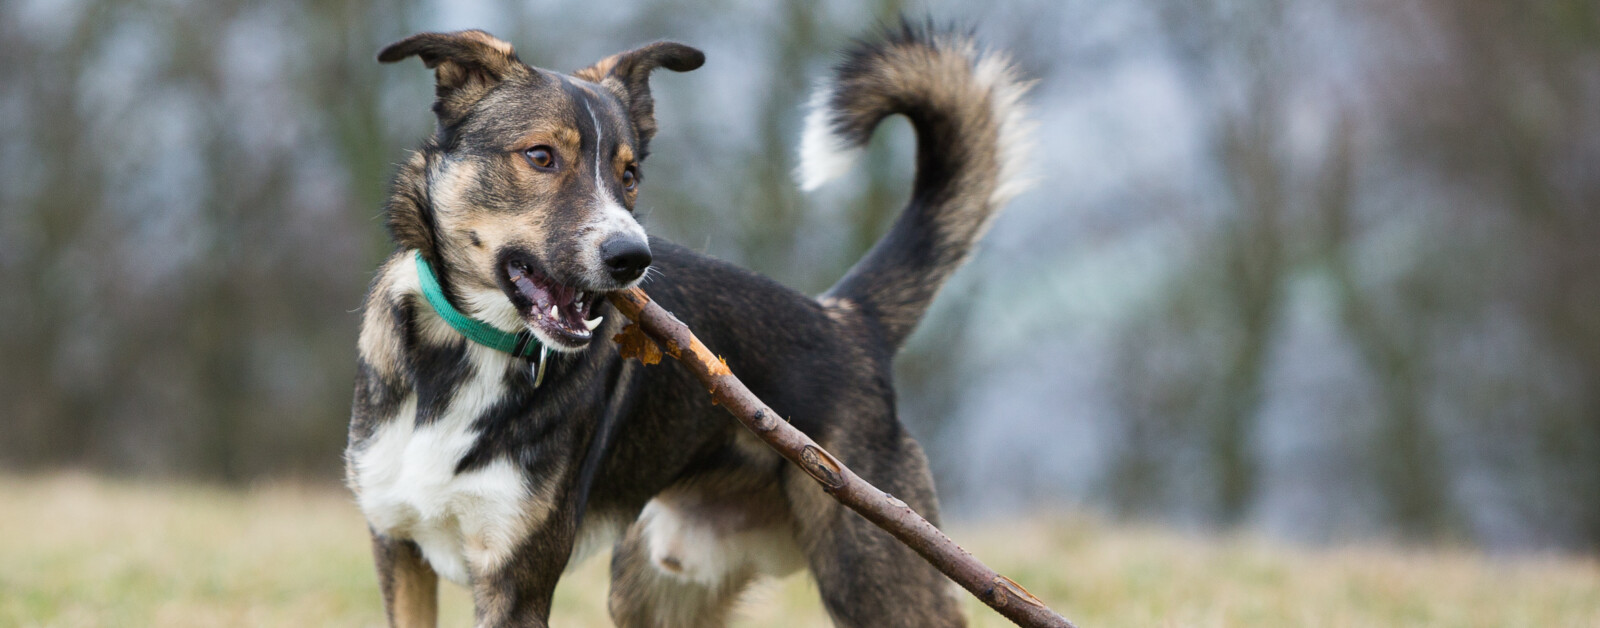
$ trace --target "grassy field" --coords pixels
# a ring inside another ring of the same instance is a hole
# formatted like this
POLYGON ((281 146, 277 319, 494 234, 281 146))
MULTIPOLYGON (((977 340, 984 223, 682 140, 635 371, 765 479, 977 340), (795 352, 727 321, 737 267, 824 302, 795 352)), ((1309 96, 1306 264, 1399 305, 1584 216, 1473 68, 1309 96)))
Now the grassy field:
MULTIPOLYGON (((0 478, 0 626, 378 626, 383 622, 363 522, 347 495, 336 488, 272 485, 248 491, 132 483, 75 475, 0 478)), ((1064 517, 957 527, 951 533, 987 562, 1013 577, 1085 628, 1120 626, 1600 626, 1600 563, 1572 558, 1491 559, 1466 550, 1399 551, 1378 547, 1307 551, 1247 538, 1193 538, 1159 530, 1118 527, 1086 519, 1064 517)), ((761 585, 745 598, 739 622, 743 626, 826 626, 812 583, 801 575, 761 585)), ((587 561, 558 588, 552 625, 605 627, 605 559, 587 561)), ((470 626, 471 602, 462 590, 447 584, 442 599, 442 626, 470 626)), ((968 611, 976 626, 1010 625, 974 601, 968 611)))

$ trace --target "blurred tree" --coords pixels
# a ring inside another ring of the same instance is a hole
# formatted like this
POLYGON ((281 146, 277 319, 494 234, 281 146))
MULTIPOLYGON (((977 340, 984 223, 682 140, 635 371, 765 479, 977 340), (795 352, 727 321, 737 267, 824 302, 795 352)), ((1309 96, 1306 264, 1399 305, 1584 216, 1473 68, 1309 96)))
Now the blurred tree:
MULTIPOLYGON (((896 376, 910 426, 928 443, 941 484, 974 486, 974 451, 1016 479, 1027 503, 1093 484, 1042 476, 1050 472, 1096 478, 1109 505, 1126 513, 1224 524, 1287 520, 1328 530, 1340 509, 1372 509, 1371 521, 1411 538, 1463 534, 1491 545, 1600 548, 1600 8, 1588 0, 1504 4, 1204 0, 1092 6, 1032 1, 1003 6, 921 8, 956 21, 979 14, 1035 76, 1044 186, 1001 221, 1027 220, 1026 250, 958 276, 907 349, 896 376), (1064 275, 1107 272, 1056 249, 1110 250, 1150 233, 1175 233, 1102 295, 1074 293, 1064 275), (978 443, 999 433, 1093 439, 1070 464, 1026 459, 1059 455, 1060 446, 1022 453, 978 443), (1059 408, 1065 360, 1097 382, 1059 408), (1097 327, 1077 325, 1085 299, 1122 299, 1097 327), (997 381, 1015 405, 988 408, 997 381)), ((791 181, 803 103, 837 50, 903 2, 742 4, 706 0, 627 4, 27 1, 0 4, 0 467, 76 466, 245 481, 268 473, 336 477, 350 388, 357 309, 372 268, 389 251, 379 216, 386 180, 430 127, 431 76, 415 64, 384 68, 372 58, 387 41, 418 31, 480 26, 505 35, 531 63, 568 70, 651 38, 687 40, 710 53, 706 69, 657 83, 662 131, 643 209, 649 229, 816 293, 832 283, 883 231, 903 202, 912 163, 910 134, 900 121, 887 126, 853 176, 813 196, 801 196, 791 181)))
POLYGON ((1405 7, 1378 7, 1388 34, 1419 44, 1389 56, 1399 75, 1380 90, 1384 129, 1394 140, 1387 146, 1402 167, 1432 184, 1433 203, 1423 276, 1404 285, 1417 304, 1388 317, 1413 328, 1400 333, 1427 341, 1446 333, 1439 353, 1513 326, 1530 348, 1477 355, 1485 363, 1450 363, 1444 355, 1408 366, 1421 381, 1405 382, 1438 398, 1472 400, 1449 406, 1476 436, 1460 449, 1477 452, 1457 464, 1487 464, 1512 482, 1527 482, 1512 491, 1529 519, 1570 521, 1569 540, 1600 550, 1600 431, 1600 297, 1600 249, 1593 242, 1600 229, 1600 79, 1600 6, 1580 0, 1543 0, 1511 6, 1431 1, 1405 7))
MULTIPOLYGON (((1255 421, 1262 402, 1268 352, 1283 300, 1284 276, 1290 265, 1286 219, 1291 174, 1280 140, 1286 117, 1282 95, 1291 79, 1280 54, 1284 7, 1279 3, 1251 3, 1249 7, 1222 1, 1163 5, 1157 15, 1175 62, 1184 67, 1192 95, 1202 105, 1201 142, 1218 183, 1221 216, 1216 227, 1198 232, 1200 261, 1176 279, 1169 307, 1152 311, 1161 325, 1195 337, 1166 339, 1209 354, 1180 370, 1124 363, 1136 373, 1126 384, 1175 391, 1178 397, 1138 394, 1123 401, 1156 406, 1130 410, 1141 419, 1128 422, 1129 443, 1111 481, 1124 508, 1141 509, 1155 461, 1138 443, 1190 433, 1199 449, 1200 462, 1212 473, 1211 520, 1230 525, 1242 522, 1257 495, 1260 469, 1255 439, 1255 421), (1197 314, 1174 320, 1170 314, 1192 310, 1197 314), (1164 419, 1174 413, 1184 416, 1174 423, 1164 419)), ((1146 342, 1123 347, 1158 361, 1168 356, 1146 342)), ((1148 338, 1148 326, 1132 326, 1128 332, 1148 338)))

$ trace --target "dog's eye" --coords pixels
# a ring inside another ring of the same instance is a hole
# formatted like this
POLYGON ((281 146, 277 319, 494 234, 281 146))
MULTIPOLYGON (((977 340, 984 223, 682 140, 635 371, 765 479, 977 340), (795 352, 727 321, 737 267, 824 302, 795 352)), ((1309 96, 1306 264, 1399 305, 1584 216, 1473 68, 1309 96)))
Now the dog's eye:
POLYGON ((527 149, 523 152, 524 156, 532 166, 539 170, 550 171, 555 169, 556 165, 555 154, 552 148, 544 145, 540 145, 527 149))
POLYGON ((633 191, 638 186, 638 178, 635 166, 631 165, 626 167, 622 175, 621 181, 626 191, 633 191))

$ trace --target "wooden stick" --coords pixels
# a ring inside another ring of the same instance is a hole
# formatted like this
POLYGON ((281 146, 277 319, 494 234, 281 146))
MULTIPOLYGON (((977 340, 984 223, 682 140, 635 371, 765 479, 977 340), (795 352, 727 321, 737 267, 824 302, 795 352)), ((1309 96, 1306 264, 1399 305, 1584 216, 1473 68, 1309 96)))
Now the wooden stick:
POLYGON ((867 483, 806 435, 785 421, 746 388, 721 359, 708 349, 681 321, 652 301, 642 290, 635 288, 610 295, 611 303, 634 322, 616 337, 624 358, 633 357, 648 365, 658 363, 664 352, 684 364, 708 388, 714 400, 781 455, 807 472, 828 494, 900 540, 957 583, 1017 625, 1028 627, 1070 628, 1074 626, 1017 583, 987 567, 899 499, 867 483))

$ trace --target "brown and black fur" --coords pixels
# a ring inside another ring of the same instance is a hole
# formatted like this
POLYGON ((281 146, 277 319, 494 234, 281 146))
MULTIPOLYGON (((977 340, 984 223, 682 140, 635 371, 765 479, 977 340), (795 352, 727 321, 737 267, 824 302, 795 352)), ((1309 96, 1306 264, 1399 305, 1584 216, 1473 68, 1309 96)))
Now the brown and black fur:
MULTIPOLYGON (((454 464, 458 475, 509 462, 522 474, 529 498, 515 517, 516 549, 484 570, 467 565, 479 626, 543 626, 554 587, 582 533, 620 529, 612 560, 611 615, 622 626, 721 626, 743 587, 760 575, 803 565, 812 571, 827 612, 839 626, 962 626, 959 600, 943 576, 887 534, 826 496, 809 477, 768 450, 725 414, 688 372, 672 361, 648 367, 620 359, 612 342, 621 318, 601 299, 594 310, 606 319, 587 346, 554 355, 542 386, 534 388, 527 360, 514 360, 498 375, 499 397, 471 421, 477 437, 454 464), (730 547, 747 533, 771 546, 771 555, 733 561, 711 585, 684 575, 697 558, 673 548, 724 548, 685 540, 711 538, 730 547)), ((878 121, 896 113, 909 117, 918 136, 917 175, 910 202, 887 236, 829 292, 813 299, 746 270, 653 238, 647 292, 686 323, 759 397, 871 483, 894 494, 937 524, 939 507, 923 451, 896 418, 892 360, 941 286, 1007 199, 1018 87, 1001 58, 978 51, 967 38, 905 26, 848 53, 820 110, 828 135, 846 149, 865 145, 878 121)), ((384 50, 383 62, 418 56, 438 74, 437 131, 401 170, 386 212, 397 250, 379 271, 366 303, 349 449, 351 484, 361 496, 361 460, 390 421, 413 421, 419 430, 448 411, 473 370, 468 341, 437 323, 427 302, 407 289, 406 263, 415 250, 430 261, 457 309, 467 310, 466 294, 500 289, 512 303, 522 298, 497 269, 522 255, 554 277, 584 278, 583 201, 610 166, 642 162, 656 129, 647 78, 657 66, 685 72, 701 65, 700 52, 679 44, 659 43, 611 57, 569 76, 529 67, 504 43, 480 31, 417 35, 384 50), (538 177, 513 155, 531 136, 584 148, 600 137, 619 138, 613 164, 596 163, 593 187, 569 173, 538 177), (594 120, 570 114, 581 106, 594 120)), ((386 610, 393 626, 434 625, 437 576, 415 541, 374 526, 374 552, 386 610)), ((612 189, 631 211, 638 190, 612 189)), ((622 287, 572 281, 599 294, 622 287)))

